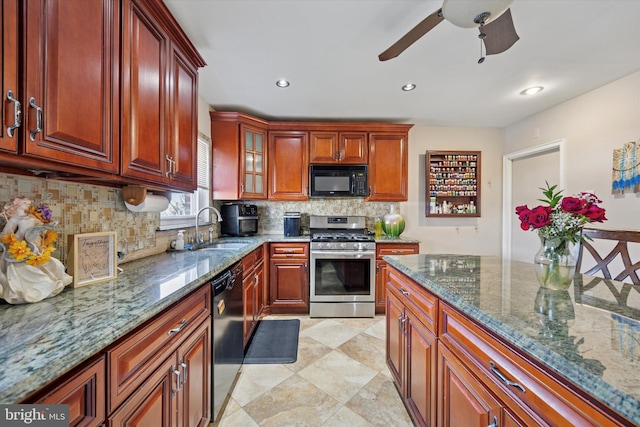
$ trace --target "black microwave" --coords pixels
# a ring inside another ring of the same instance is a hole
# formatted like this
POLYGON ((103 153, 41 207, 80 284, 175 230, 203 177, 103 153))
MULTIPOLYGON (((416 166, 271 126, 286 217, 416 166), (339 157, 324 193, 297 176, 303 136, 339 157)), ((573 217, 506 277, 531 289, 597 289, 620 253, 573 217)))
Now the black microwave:
POLYGON ((364 197, 368 196, 368 165, 310 165, 309 169, 310 197, 364 197))

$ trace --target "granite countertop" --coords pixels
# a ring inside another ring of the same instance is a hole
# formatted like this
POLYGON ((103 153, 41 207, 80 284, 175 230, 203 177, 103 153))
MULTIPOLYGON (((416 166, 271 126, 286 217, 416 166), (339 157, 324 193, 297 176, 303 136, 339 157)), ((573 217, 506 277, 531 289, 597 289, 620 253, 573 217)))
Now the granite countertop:
POLYGON ((540 287, 535 276, 533 264, 505 260, 495 257, 427 254, 398 256, 384 256, 385 260, 442 299, 465 314, 527 356, 545 366, 571 384, 640 426, 640 287, 578 274, 568 291, 552 291, 540 287))
POLYGON ((176 251, 148 257, 121 265, 124 271, 114 280, 94 284, 79 288, 66 287, 59 295, 33 304, 15 305, 0 303, 0 372, 0 403, 17 403, 66 372, 102 350, 141 324, 175 303, 242 258, 265 242, 280 242, 309 241, 308 236, 286 237, 279 235, 264 235, 260 236, 217 239, 221 241, 241 241, 249 243, 240 250, 198 251, 176 251))

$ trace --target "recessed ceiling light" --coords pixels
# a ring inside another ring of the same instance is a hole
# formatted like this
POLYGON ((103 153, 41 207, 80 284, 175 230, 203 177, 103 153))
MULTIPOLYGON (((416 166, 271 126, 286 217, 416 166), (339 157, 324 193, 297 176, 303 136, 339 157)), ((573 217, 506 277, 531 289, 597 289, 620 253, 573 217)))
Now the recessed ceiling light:
POLYGON ((533 95, 538 93, 544 89, 542 86, 533 86, 535 87, 530 87, 520 92, 521 95, 533 95))
POLYGON ((415 89, 416 87, 416 85, 412 83, 409 83, 402 86, 402 90, 405 91, 411 91, 415 89))
POLYGON ((285 88, 289 86, 290 85, 289 81, 288 81, 284 79, 281 79, 276 81, 276 85, 281 88, 285 88))

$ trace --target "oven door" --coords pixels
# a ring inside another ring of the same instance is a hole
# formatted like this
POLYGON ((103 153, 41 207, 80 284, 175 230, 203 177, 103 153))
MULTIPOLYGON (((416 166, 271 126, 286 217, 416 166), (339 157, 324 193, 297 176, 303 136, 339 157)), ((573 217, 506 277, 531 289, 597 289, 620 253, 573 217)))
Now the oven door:
POLYGON ((310 302, 344 302, 355 301, 370 302, 375 301, 375 251, 312 251, 310 258, 310 302))

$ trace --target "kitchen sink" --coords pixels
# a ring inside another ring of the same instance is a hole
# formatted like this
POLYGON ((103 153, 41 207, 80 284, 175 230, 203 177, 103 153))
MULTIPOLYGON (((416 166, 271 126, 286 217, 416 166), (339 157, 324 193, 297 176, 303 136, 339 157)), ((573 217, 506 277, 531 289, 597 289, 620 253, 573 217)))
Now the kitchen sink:
POLYGON ((244 242, 217 242, 213 243, 207 244, 197 249, 200 250, 239 250, 244 248, 249 244, 244 242))

